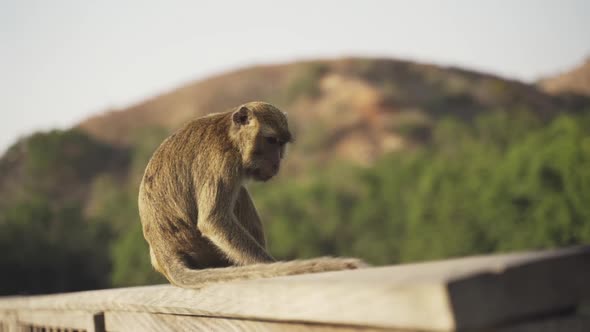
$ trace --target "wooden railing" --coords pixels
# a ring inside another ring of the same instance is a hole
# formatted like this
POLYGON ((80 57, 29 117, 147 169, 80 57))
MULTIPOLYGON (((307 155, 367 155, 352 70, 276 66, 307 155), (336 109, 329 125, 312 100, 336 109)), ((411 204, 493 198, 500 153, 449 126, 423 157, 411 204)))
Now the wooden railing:
POLYGON ((215 284, 198 290, 190 290, 164 285, 104 290, 41 296, 0 298, 0 331, 237 331, 369 331, 380 330, 403 331, 500 331, 504 332, 531 331, 562 331, 575 332, 590 331, 590 314, 585 306, 590 298, 590 246, 549 251, 473 257, 415 264, 369 268, 361 270, 304 275, 215 284))

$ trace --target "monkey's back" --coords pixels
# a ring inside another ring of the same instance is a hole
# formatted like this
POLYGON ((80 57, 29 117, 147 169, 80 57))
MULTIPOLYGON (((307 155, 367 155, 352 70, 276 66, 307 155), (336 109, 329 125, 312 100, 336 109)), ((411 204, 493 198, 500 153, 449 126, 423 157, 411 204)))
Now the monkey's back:
MULTIPOLYGON (((220 149, 224 149, 229 142, 219 142, 218 147, 210 144, 212 136, 219 136, 219 132, 226 131, 227 114, 217 114, 189 122, 165 140, 154 153, 147 166, 139 188, 138 207, 144 235, 152 251, 158 252, 160 256, 176 256, 169 259, 181 257, 187 265, 193 268, 220 267, 230 265, 229 261, 222 255, 209 240, 202 236, 197 226, 198 218, 197 195, 198 182, 205 179, 218 161, 210 157, 220 149)), ((167 263, 158 261, 158 265, 162 266, 167 263)))

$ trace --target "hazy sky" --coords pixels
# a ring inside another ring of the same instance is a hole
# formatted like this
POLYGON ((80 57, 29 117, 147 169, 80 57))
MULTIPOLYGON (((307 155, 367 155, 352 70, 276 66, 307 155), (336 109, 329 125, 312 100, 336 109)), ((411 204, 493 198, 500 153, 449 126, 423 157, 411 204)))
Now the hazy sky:
POLYGON ((443 1, 439 0, 425 1, 252 1, 62 1, 0 0, 0 152, 19 137, 39 129, 72 126, 90 115, 111 108, 124 107, 183 84, 213 74, 253 64, 284 62, 307 58, 348 56, 352 55, 393 57, 460 66, 527 81, 562 71, 578 64, 590 54, 590 1, 521 1, 443 1))

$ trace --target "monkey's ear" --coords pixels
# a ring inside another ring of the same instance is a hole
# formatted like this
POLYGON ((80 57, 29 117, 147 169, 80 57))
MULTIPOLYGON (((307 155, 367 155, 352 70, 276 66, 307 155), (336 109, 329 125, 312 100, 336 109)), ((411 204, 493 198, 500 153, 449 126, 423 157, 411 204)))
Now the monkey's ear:
POLYGON ((242 126, 247 125, 251 122, 252 118, 252 111, 250 110, 245 106, 241 106, 238 111, 235 111, 232 115, 233 122, 237 125, 242 126))

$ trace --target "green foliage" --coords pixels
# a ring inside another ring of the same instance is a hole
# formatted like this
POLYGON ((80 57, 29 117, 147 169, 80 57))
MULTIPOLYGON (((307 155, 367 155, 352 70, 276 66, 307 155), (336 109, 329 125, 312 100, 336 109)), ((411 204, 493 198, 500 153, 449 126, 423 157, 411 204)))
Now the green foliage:
POLYGON ((152 126, 141 130, 136 133, 133 138, 133 149, 131 153, 132 157, 130 171, 130 180, 129 182, 133 189, 133 190, 137 190, 147 164, 153 153, 167 136, 170 134, 168 130, 160 127, 156 127, 152 126))
POLYGON ((162 130, 152 128, 146 132, 138 133, 136 146, 130 153, 129 174, 108 173, 109 166, 127 158, 121 158, 121 151, 95 141, 79 131, 56 131, 36 134, 23 142, 26 153, 23 164, 24 183, 21 191, 16 197, 9 197, 0 210, 0 250, 4 253, 0 257, 0 294, 58 292, 162 282, 162 278, 152 271, 147 254, 147 245, 143 239, 137 209, 137 189, 147 160, 165 135, 162 130))
POLYGON ((62 131, 57 129, 47 133, 39 133, 35 134, 25 141, 27 154, 24 166, 25 171, 27 175, 25 185, 32 191, 42 191, 48 193, 55 193, 57 188, 68 188, 88 179, 104 168, 107 163, 113 156, 114 152, 111 147, 93 140, 85 134, 77 130, 62 131))
POLYGON ((0 294, 59 292, 105 287, 109 286, 110 263, 108 243, 111 237, 111 229, 106 225, 90 221, 84 216, 83 205, 86 187, 79 185, 105 169, 117 154, 113 148, 90 139, 87 135, 75 130, 61 131, 56 130, 46 133, 39 133, 19 143, 11 151, 21 163, 7 169, 16 177, 7 180, 20 181, 16 191, 5 193, 0 212, 0 271, 0 294), (17 156, 24 151, 23 158, 17 156))
POLYGON ((78 206, 64 206, 57 209, 50 206, 47 197, 32 196, 28 200, 16 202, 8 209, 4 209, 0 215, 0 265, 2 272, 0 276, 0 294, 62 292, 105 287, 109 286, 110 263, 108 256, 108 248, 105 244, 109 237, 108 229, 99 224, 86 223, 78 206))
POLYGON ((112 251, 113 269, 111 280, 113 286, 132 286, 161 283, 167 282, 166 280, 152 268, 148 254, 149 248, 143 237, 141 226, 137 220, 137 224, 133 225, 114 242, 112 251))
POLYGON ((110 242, 110 252, 113 269, 110 279, 112 286, 131 286, 158 283, 162 283, 166 280, 155 272, 150 264, 147 244, 142 235, 137 205, 138 188, 146 165, 155 150, 167 135, 167 131, 157 127, 155 128, 147 128, 137 133, 134 139, 134 147, 131 153, 131 160, 126 182, 122 183, 111 176, 105 175, 94 179, 92 196, 90 202, 92 217, 101 222, 109 225, 116 235, 110 242))

